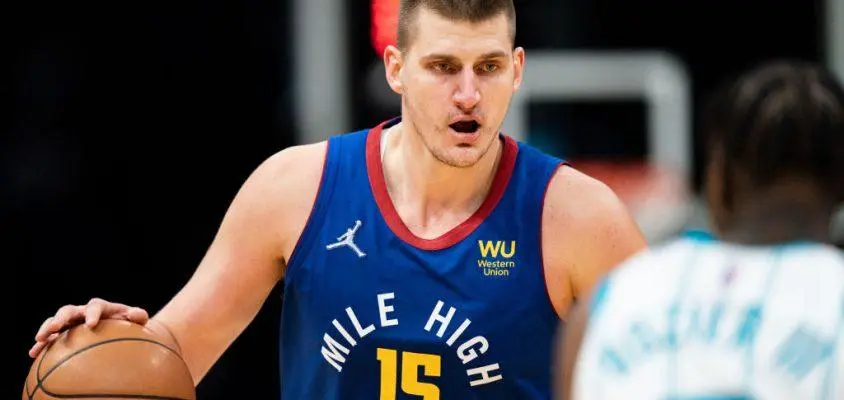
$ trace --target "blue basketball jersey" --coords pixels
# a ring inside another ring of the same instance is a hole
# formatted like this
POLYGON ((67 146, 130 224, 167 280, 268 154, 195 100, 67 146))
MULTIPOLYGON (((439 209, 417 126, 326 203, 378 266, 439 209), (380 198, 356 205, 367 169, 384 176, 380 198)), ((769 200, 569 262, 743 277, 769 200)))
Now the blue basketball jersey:
POLYGON ((312 213, 288 264, 284 284, 281 336, 281 391, 283 399, 550 399, 552 343, 559 320, 550 302, 544 279, 541 245, 541 216, 547 184, 562 162, 502 134, 503 153, 488 196, 474 216, 437 239, 422 239, 411 233, 398 216, 388 195, 381 165, 380 146, 382 130, 399 119, 369 129, 330 138, 322 179, 312 213))

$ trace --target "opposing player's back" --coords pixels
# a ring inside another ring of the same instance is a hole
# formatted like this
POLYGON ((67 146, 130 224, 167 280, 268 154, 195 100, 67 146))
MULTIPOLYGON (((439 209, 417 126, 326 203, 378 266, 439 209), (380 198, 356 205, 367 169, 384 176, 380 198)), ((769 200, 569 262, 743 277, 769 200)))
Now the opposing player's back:
POLYGON ((833 247, 821 244, 799 243, 769 246, 748 246, 726 243, 700 235, 692 235, 638 256, 607 279, 593 309, 588 336, 583 345, 576 398, 676 398, 682 395, 702 395, 723 394, 771 399, 789 399, 840 398, 844 369, 844 355, 834 350, 844 345, 844 256, 833 247))
POLYGON ((844 90, 831 74, 814 65, 790 62, 770 63, 743 75, 716 95, 704 119, 703 132, 709 139, 706 179, 707 203, 715 236, 695 234, 638 255, 605 278, 593 301, 587 317, 573 319, 567 339, 566 368, 575 369, 573 384, 564 379, 564 391, 573 392, 575 399, 610 398, 641 399, 839 399, 844 398, 844 264, 844 256, 829 243, 832 212, 844 199, 844 90))

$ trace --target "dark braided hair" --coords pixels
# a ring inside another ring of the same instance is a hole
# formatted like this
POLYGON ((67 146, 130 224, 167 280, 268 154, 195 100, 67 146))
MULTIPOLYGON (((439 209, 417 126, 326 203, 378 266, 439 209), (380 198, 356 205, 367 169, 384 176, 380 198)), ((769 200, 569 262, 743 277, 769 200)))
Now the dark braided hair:
POLYGON ((782 61, 763 65, 744 74, 713 97, 703 119, 704 133, 709 138, 709 150, 722 155, 723 203, 732 208, 737 184, 752 185, 746 189, 761 189, 783 178, 796 176, 811 180, 835 202, 844 201, 844 91, 833 74, 814 64, 805 62, 782 61), (737 171, 744 179, 742 183, 735 182, 737 171))

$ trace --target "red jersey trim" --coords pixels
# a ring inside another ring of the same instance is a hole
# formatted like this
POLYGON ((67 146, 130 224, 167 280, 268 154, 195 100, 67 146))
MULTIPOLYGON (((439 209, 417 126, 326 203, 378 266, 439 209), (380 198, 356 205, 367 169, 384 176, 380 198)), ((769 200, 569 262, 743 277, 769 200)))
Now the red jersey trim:
POLYGON ((503 196, 513 172, 518 151, 518 145, 514 139, 505 135, 500 135, 503 139, 503 146, 502 155, 489 192, 483 203, 476 212, 463 222, 437 238, 431 239, 420 238, 411 232, 400 218, 388 194, 382 166, 380 150, 380 141, 383 129, 390 120, 380 124, 370 130, 367 138, 366 149, 366 157, 367 171, 376 204, 389 227, 397 237, 409 244, 423 250, 442 250, 460 242, 471 234, 492 212, 503 196))

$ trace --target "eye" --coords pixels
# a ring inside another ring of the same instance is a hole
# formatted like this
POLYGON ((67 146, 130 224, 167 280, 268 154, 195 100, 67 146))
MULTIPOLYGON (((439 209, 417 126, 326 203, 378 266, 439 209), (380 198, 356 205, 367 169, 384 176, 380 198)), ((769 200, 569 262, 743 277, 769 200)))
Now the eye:
POLYGON ((499 67, 497 64, 493 63, 485 63, 480 66, 481 71, 485 73, 493 73, 497 71, 499 67))
POLYGON ((443 73, 450 73, 454 71, 454 69, 450 64, 442 62, 440 62, 432 64, 432 67, 435 71, 443 73))

